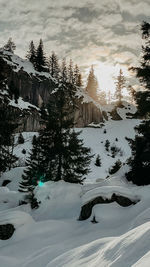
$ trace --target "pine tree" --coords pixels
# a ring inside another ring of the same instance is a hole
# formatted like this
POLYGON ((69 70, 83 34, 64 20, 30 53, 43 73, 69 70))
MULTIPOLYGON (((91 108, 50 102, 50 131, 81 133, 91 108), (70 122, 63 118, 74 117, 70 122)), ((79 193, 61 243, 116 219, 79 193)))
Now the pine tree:
POLYGON ((74 77, 73 72, 73 61, 70 59, 68 70, 68 82, 72 84, 73 82, 74 77))
POLYGON ((49 71, 50 73, 53 78, 57 79, 59 78, 60 70, 58 59, 57 55, 54 53, 56 52, 52 52, 51 56, 50 56, 48 64, 49 66, 49 71))
POLYGON ((105 143, 105 147, 106 151, 109 151, 110 145, 110 141, 107 139, 105 143))
POLYGON ((22 177, 22 180, 19 186, 19 191, 22 192, 32 192, 34 188, 38 183, 40 181, 44 178, 44 167, 42 164, 42 155, 40 152, 40 148, 39 139, 34 136, 32 142, 32 149, 29 155, 29 157, 26 161, 26 165, 27 167, 22 177))
POLYGON ((76 64, 73 71, 73 81, 74 85, 78 86, 79 87, 83 86, 82 85, 82 76, 79 69, 78 65, 76 64))
POLYGON ((13 155, 14 141, 13 135, 14 131, 17 127, 18 126, 16 122, 15 124, 15 115, 13 111, 8 104, 8 102, 6 102, 4 103, 1 99, 0 104, 0 174, 8 169, 10 170, 13 164, 16 162, 17 158, 17 157, 13 155))
POLYGON ((72 183, 81 183, 83 182, 85 178, 84 176, 88 174, 90 170, 89 168, 90 160, 91 162, 90 150, 91 152, 90 148, 84 147, 83 144, 83 140, 79 138, 79 136, 81 132, 75 132, 73 129, 72 131, 68 137, 68 146, 66 143, 65 151, 66 149, 64 156, 63 154, 63 158, 62 171, 63 169, 62 177, 64 181, 72 183))
POLYGON ((102 105, 106 105, 107 104, 106 97, 106 92, 101 90, 100 90, 98 94, 98 102, 102 105))
POLYGON ((96 158, 95 164, 97 167, 101 167, 101 159, 99 153, 96 158))
POLYGON ((24 138, 21 132, 18 137, 18 144, 23 144, 24 142, 24 138))
POLYGON ((136 127, 136 129, 140 135, 136 136, 135 140, 129 140, 132 150, 132 156, 129 160, 130 170, 126 175, 127 179, 138 185, 145 185, 150 184, 150 180, 149 176, 150 170, 150 121, 149 117, 150 111, 150 24, 144 21, 141 27, 143 40, 144 38, 146 42, 146 46, 142 46, 143 54, 141 63, 141 67, 134 68, 141 83, 145 87, 146 91, 140 91, 136 93, 136 101, 138 108, 139 113, 148 118, 143 121, 139 127, 136 127))
POLYGON ((92 97, 96 102, 98 99, 97 93, 98 87, 98 82, 96 77, 94 73, 94 70, 93 65, 92 65, 89 73, 87 83, 86 90, 90 97, 92 97))
POLYGON ((36 51, 35 46, 33 41, 31 41, 29 45, 29 51, 27 53, 26 57, 35 67, 36 61, 36 51))
POLYGON ((81 87, 83 84, 82 79, 82 75, 83 74, 79 73, 78 78, 76 84, 76 86, 81 87))
POLYGON ((120 160, 117 160, 114 165, 113 165, 111 169, 109 169, 109 174, 113 175, 114 174, 121 168, 122 164, 120 160))
POLYGON ((122 104, 122 97, 123 99, 122 91, 125 86, 125 79, 122 71, 120 68, 119 74, 117 78, 116 85, 116 89, 115 96, 117 100, 118 104, 118 106, 121 106, 122 104))
POLYGON ((38 45, 36 53, 36 63, 35 63, 37 71, 42 72, 42 71, 46 71, 46 58, 44 52, 43 46, 43 42, 41 38, 39 44, 40 45, 38 45))
POLYGON ((14 53, 15 48, 16 50, 16 45, 15 44, 12 40, 12 38, 9 38, 8 42, 4 45, 4 49, 9 52, 14 53))
POLYGON ((68 82, 68 72, 66 60, 67 59, 63 58, 61 66, 61 70, 59 82, 62 84, 64 85, 62 86, 66 86, 68 82))
POLYGON ((90 171, 88 167, 91 159, 90 153, 90 149, 83 146, 83 141, 78 138, 79 133, 74 132, 73 128, 74 124, 73 118, 74 114, 74 103, 75 99, 76 87, 72 84, 68 83, 67 70, 65 60, 63 63, 61 71, 61 75, 59 79, 58 87, 51 93, 47 108, 47 113, 43 113, 42 119, 43 119, 45 123, 45 127, 39 132, 39 136, 36 141, 29 158, 27 162, 28 167, 25 171, 21 185, 22 190, 33 191, 33 189, 38 183, 38 181, 45 182, 49 180, 56 181, 63 180, 67 182, 76 183, 82 183, 85 175, 90 171))
POLYGON ((134 101, 134 100, 136 96, 136 90, 132 87, 134 86, 129 85, 128 87, 128 91, 131 98, 131 102, 133 105, 134 101))

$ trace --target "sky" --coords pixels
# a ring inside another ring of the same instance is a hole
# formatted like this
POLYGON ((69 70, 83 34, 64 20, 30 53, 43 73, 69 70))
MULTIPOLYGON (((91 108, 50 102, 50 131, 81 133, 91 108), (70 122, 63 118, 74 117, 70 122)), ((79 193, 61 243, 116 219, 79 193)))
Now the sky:
POLYGON ((74 62, 78 64, 85 73, 87 73, 91 64, 94 65, 96 74, 102 87, 109 85, 112 77, 116 75, 121 66, 126 76, 129 75, 127 71, 128 67, 135 65, 140 61, 141 45, 140 25, 143 20, 150 22, 150 0, 62 0, 0 0, 0 46, 4 45, 11 36, 17 45, 16 53, 23 57, 25 56, 30 41, 32 40, 37 44, 42 37, 44 43, 45 51, 49 54, 54 50, 60 58, 66 57, 67 59, 72 58, 74 62), (111 77, 109 82, 109 77, 111 77))

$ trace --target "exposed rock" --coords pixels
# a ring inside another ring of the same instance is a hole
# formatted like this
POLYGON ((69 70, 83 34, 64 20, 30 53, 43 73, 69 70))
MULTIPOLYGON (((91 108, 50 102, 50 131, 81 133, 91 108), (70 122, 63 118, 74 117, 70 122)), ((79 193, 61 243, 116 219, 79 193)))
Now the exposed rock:
POLYGON ((4 180, 2 184, 3 187, 7 186, 11 181, 12 180, 4 180))
POLYGON ((95 124, 99 124, 100 122, 104 122, 104 119, 101 111, 100 108, 96 107, 93 102, 86 103, 82 103, 82 98, 81 98, 77 100, 77 103, 74 118, 76 127, 85 127, 89 125, 89 124, 94 122, 95 124))
MULTIPOLYGON (((17 56, 7 52, 0 48, 0 72, 4 78, 6 78, 8 85, 12 82, 18 91, 23 100, 28 102, 40 108, 43 102, 46 104, 48 101, 50 92, 56 87, 55 80, 51 78, 50 74, 35 71, 35 70, 31 63, 26 60, 24 60, 17 56)), ((97 124, 106 121, 110 117, 114 120, 122 120, 121 116, 118 115, 117 110, 113 105, 110 109, 106 111, 101 108, 101 105, 97 103, 93 100, 84 92, 80 92, 77 97, 76 108, 74 114, 75 127, 85 127, 92 123, 97 124)), ((26 111, 21 114, 17 115, 21 123, 20 130, 27 131, 35 131, 39 130, 40 124, 39 125, 40 117, 38 111, 32 110, 27 113, 26 111)))
POLYGON ((122 120, 122 119, 118 113, 117 112, 117 108, 114 108, 110 113, 111 116, 113 120, 122 120))
POLYGON ((12 237, 13 234, 15 230, 14 226, 11 224, 7 224, 3 225, 0 225, 0 239, 2 240, 6 240, 12 237))
POLYGON ((91 215, 92 213, 92 209, 95 205, 100 204, 108 204, 113 202, 117 202, 120 206, 125 207, 132 205, 135 205, 140 200, 134 201, 124 196, 118 195, 117 195, 114 193, 110 199, 104 198, 101 196, 95 198, 87 203, 83 206, 82 206, 79 218, 79 220, 84 220, 88 219, 91 215))

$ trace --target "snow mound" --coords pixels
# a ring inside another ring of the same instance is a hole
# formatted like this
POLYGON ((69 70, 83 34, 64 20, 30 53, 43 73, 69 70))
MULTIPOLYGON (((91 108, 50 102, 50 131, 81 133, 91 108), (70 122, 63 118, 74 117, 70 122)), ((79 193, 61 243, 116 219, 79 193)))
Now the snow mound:
POLYGON ((0 225, 9 224, 13 224, 15 228, 16 229, 20 227, 21 226, 31 223, 35 222, 34 221, 33 219, 29 214, 22 211, 12 211, 14 210, 10 211, 6 210, 7 211, 1 211, 0 214, 0 225))
POLYGON ((102 186, 89 191, 83 195, 82 199, 82 203, 85 204, 97 197, 100 196, 104 198, 105 199, 111 199, 112 195, 115 193, 116 195, 123 196, 130 199, 135 202, 139 200, 140 198, 140 196, 138 196, 134 189, 130 188, 131 189, 117 186, 102 186))
POLYGON ((77 185, 67 183, 63 181, 60 181, 56 183, 54 182, 49 182, 45 183, 42 187, 38 186, 36 187, 35 191, 35 195, 37 199, 41 202, 40 207, 35 213, 34 213, 37 220, 46 219, 53 219, 70 218, 74 217, 75 219, 78 218, 80 209, 81 201, 80 194, 81 196, 81 185, 75 184, 77 185))
POLYGON ((0 206, 2 206, 6 208, 13 208, 18 206, 19 204, 19 202, 21 198, 20 193, 15 191, 11 191, 6 187, 0 187, 0 206))

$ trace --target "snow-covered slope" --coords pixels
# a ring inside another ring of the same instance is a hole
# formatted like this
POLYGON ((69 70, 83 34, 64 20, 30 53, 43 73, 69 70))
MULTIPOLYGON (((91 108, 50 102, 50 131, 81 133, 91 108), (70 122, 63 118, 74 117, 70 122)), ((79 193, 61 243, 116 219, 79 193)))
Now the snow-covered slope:
MULTIPOLYGON (((82 266, 83 267, 95 267, 100 266, 104 267, 113 266, 122 267, 141 266, 146 267, 150 259, 149 255, 150 221, 149 209, 150 198, 149 194, 150 186, 138 188, 131 185, 128 186, 128 192, 131 186, 132 194, 137 194, 141 196, 140 202, 136 205, 125 208, 119 206, 115 203, 95 206, 93 212, 99 219, 99 223, 93 225, 91 222, 92 216, 89 220, 82 222, 77 220, 79 211, 81 206, 82 196, 82 187, 79 185, 65 184, 65 182, 57 182, 59 183, 48 182, 42 187, 36 189, 36 196, 43 202, 38 210, 31 211, 28 205, 12 208, 7 206, 7 212, 1 211, 0 215, 3 219, 2 223, 14 223, 16 229, 14 234, 11 239, 4 241, 0 240, 0 256, 1 266, 12 267, 72 267, 82 266)), ((104 190, 101 187, 101 192, 104 190)))
MULTIPOLYGON (((13 181, 5 187, 0 188, 0 224, 12 223, 15 227, 15 231, 12 237, 8 240, 0 240, 0 266, 5 267, 107 267, 111 266, 116 267, 149 267, 150 259, 150 248, 149 244, 150 234, 150 186, 138 187, 126 181, 124 174, 127 169, 126 165, 122 165, 121 169, 113 176, 105 179, 108 174, 108 168, 113 165, 118 158, 124 163, 131 153, 129 145, 125 137, 133 138, 135 135, 134 126, 138 124, 139 120, 125 120, 121 121, 113 121, 107 122, 103 128, 84 128, 81 136, 84 140, 85 145, 91 147, 92 151, 95 155, 91 164, 91 172, 88 176, 83 186, 74 184, 68 184, 62 181, 56 183, 52 182, 47 182, 41 187, 36 187, 35 194, 37 198, 41 203, 39 208, 32 211, 29 205, 24 205, 18 206, 19 201, 23 199, 23 195, 16 191, 25 166, 15 168, 2 176, 1 181, 8 179, 13 181), (108 198, 114 193, 127 197, 130 199, 139 201, 137 204, 126 207, 121 207, 115 202, 108 204, 99 204, 94 206, 90 218, 84 221, 78 220, 80 214, 81 206, 99 195, 108 198), (107 138, 111 145, 116 145, 122 150, 123 155, 118 154, 112 159, 111 152, 107 152, 105 148, 105 142, 107 138), (96 167, 94 163, 97 154, 101 155, 102 167, 96 167), (93 216, 98 223, 92 223, 93 216)), ((16 144, 14 152, 19 156, 22 166, 31 148, 32 135, 37 133, 23 133, 25 143, 21 145, 17 145, 17 140, 18 136, 16 136, 16 144), (26 154, 21 153, 24 148, 26 150, 26 154)))
MULTIPOLYGON (((134 129, 135 126, 141 122, 135 119, 130 120, 126 120, 116 121, 110 121, 106 122, 104 127, 100 128, 93 128, 89 127, 76 130, 82 130, 81 137, 84 141, 84 145, 91 148, 91 152, 94 156, 92 160, 90 165, 91 171, 86 178, 85 183, 91 183, 100 182, 104 179, 109 176, 109 167, 110 169, 119 158, 122 163, 122 167, 120 171, 120 176, 124 177, 123 176, 126 171, 126 166, 123 165, 130 156, 131 154, 131 150, 127 140, 126 141, 125 137, 131 138, 135 138, 134 137, 136 133, 134 129), (112 157, 111 147, 113 147, 116 146, 119 150, 115 157, 112 157), (95 166, 96 157, 99 154, 101 158, 101 167, 95 166), (105 144, 106 140, 110 140, 110 147, 109 151, 106 151, 105 144)), ((29 133, 24 131, 23 135, 25 140, 25 143, 21 145, 17 145, 18 133, 16 136, 16 145, 14 149, 14 154, 19 157, 17 164, 22 167, 26 166, 25 165, 25 161, 29 154, 30 150, 32 147, 32 138, 37 133, 33 132, 29 133), (25 154, 24 155, 23 150, 25 150, 25 154)), ((1 182, 8 177, 8 179, 13 180, 12 185, 12 189, 10 184, 7 186, 13 190, 15 183, 20 179, 23 169, 17 169, 2 175, 1 182), (16 171, 18 179, 15 178, 16 171)))
POLYGON ((8 65, 12 66, 13 70, 16 72, 23 70, 27 73, 33 75, 46 76, 44 77, 50 78, 52 79, 51 75, 47 72, 39 72, 34 69, 33 65, 29 60, 20 58, 17 54, 16 56, 15 54, 5 50, 4 48, 0 48, 0 57, 2 57, 5 62, 7 62, 8 65))

